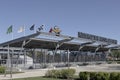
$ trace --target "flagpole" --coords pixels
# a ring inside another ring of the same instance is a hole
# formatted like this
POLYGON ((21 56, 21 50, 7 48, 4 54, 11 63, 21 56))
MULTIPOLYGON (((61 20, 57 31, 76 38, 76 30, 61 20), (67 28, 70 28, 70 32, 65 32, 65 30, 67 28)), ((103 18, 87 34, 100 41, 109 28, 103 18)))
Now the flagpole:
POLYGON ((36 27, 34 27, 34 33, 36 33, 36 27))
MULTIPOLYGON (((12 32, 12 40, 13 40, 13 27, 12 27, 12 31, 11 31, 12 32)), ((12 25, 13 26, 13 25, 12 25)))
POLYGON ((13 39, 13 31, 12 33, 12 41, 13 39))
POLYGON ((24 37, 25 35, 25 25, 24 27, 24 37))
POLYGON ((32 30, 34 34, 35 32, 35 24, 33 24, 30 28, 31 32, 32 30))

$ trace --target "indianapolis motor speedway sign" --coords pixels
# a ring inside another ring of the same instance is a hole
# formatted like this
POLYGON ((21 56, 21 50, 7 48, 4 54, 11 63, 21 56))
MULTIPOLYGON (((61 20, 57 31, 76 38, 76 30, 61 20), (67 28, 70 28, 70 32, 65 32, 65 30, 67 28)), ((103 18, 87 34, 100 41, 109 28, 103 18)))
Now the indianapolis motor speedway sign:
POLYGON ((117 40, 113 39, 111 39, 103 37, 90 34, 81 32, 78 32, 78 37, 81 38, 93 40, 103 42, 105 42, 109 44, 117 44, 117 40))

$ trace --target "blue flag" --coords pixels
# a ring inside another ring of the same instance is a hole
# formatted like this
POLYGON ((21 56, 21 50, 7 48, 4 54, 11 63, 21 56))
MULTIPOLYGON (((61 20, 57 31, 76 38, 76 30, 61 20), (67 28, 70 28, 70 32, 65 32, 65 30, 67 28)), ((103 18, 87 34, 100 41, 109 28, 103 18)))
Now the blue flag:
POLYGON ((30 28, 30 30, 34 30, 34 28, 35 24, 33 24, 30 28))

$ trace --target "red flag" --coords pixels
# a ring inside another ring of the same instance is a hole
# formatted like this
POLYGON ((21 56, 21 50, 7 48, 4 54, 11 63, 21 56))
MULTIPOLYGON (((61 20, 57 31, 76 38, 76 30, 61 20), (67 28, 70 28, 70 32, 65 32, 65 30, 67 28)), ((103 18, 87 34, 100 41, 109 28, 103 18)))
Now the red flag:
POLYGON ((52 33, 53 29, 51 28, 49 31, 49 33, 52 33))

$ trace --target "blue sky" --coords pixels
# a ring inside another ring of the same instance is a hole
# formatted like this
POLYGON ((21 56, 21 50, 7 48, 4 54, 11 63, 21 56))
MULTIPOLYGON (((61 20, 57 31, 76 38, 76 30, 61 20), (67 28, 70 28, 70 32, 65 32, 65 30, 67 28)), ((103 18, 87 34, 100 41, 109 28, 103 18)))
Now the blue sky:
POLYGON ((33 32, 28 29, 34 24, 36 25, 36 28, 43 24, 45 25, 43 31, 48 32, 50 28, 55 26, 56 25, 60 27, 62 31, 62 34, 69 35, 77 37, 77 33, 78 31, 92 34, 96 35, 110 38, 119 40, 118 41, 119 44, 120 42, 120 0, 0 0, 0 43, 4 42, 5 41, 11 40, 11 34, 7 35, 6 33, 7 29, 10 25, 13 25, 13 34, 14 38, 20 37, 23 36, 24 33, 17 33, 18 29, 22 26, 25 26, 26 29, 25 32, 26 35, 34 33, 33 32))

